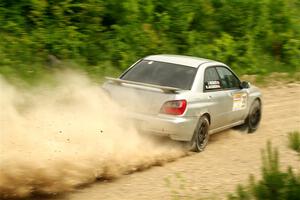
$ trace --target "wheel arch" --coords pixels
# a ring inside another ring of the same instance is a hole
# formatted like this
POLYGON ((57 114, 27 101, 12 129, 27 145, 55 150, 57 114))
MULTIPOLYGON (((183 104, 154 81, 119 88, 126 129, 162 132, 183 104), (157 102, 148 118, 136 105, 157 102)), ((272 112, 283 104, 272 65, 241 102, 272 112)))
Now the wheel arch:
POLYGON ((255 97, 257 98, 254 98, 249 109, 247 117, 245 121, 246 126, 247 124, 248 129, 248 133, 252 133, 256 131, 258 127, 261 120, 262 105, 261 98, 259 97, 255 97), (251 115, 249 114, 253 111, 251 110, 254 105, 255 105, 256 101, 258 102, 258 106, 260 107, 259 115, 259 119, 258 120, 254 122, 256 124, 250 124, 253 123, 252 121, 250 118, 252 114, 251 115))
POLYGON ((262 105, 262 101, 260 97, 255 97, 251 103, 250 105, 251 105, 256 101, 258 101, 261 107, 262 105))
POLYGON ((209 124, 211 124, 211 119, 210 114, 206 112, 207 113, 202 114, 200 118, 204 116, 208 118, 209 124))

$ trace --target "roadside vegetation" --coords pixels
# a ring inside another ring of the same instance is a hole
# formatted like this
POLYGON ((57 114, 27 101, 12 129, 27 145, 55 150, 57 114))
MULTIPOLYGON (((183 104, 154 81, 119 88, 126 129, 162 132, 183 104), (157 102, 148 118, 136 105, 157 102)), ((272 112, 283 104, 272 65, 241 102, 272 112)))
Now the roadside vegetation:
MULTIPOLYGON (((239 184, 236 189, 236 191, 228 195, 227 199, 230 200, 299 200, 300 194, 300 165, 298 169, 293 169, 292 167, 288 167, 288 169, 282 169, 280 166, 280 157, 277 148, 273 147, 272 146, 271 142, 267 142, 266 149, 262 150, 262 158, 261 177, 262 178, 258 179, 252 175, 250 175, 248 184, 239 184)), ((177 173, 173 176, 169 176, 164 179, 166 186, 170 189, 170 193, 171 199, 175 200, 180 199, 197 199, 199 198, 190 195, 185 185, 186 181, 184 177, 179 173, 177 173)), ((293 131, 288 134, 288 146, 298 154, 300 159, 300 131, 293 131)), ((216 196, 212 196, 204 199, 218 199, 216 196)))
MULTIPOLYGON (((299 169, 293 169, 290 167, 286 170, 280 169, 279 159, 279 155, 277 149, 272 147, 270 142, 268 143, 267 148, 262 154, 263 160, 263 165, 261 171, 262 176, 261 180, 256 181, 253 176, 250 177, 249 184, 246 186, 239 185, 235 193, 229 195, 228 199, 231 200, 294 200, 298 200, 300 196, 300 174, 299 169)), ((289 147, 299 153, 300 153, 300 133, 296 131, 289 134, 289 147)))
POLYGON ((29 0, 1 0, 0 5, 0 74, 12 79, 18 77, 30 82, 43 77, 54 69, 66 67, 78 69, 85 71, 93 77, 97 79, 106 75, 115 75, 126 68, 139 58, 151 54, 182 54, 209 58, 225 62, 240 74, 255 74, 264 75, 273 72, 286 72, 292 75, 299 71, 300 61, 300 2, 296 0, 246 0, 242 1, 232 0, 212 0, 208 1, 196 0, 185 1, 149 0, 111 0, 107 1, 103 0, 29 0))
POLYGON ((295 151, 299 153, 300 153, 300 135, 298 131, 294 131, 294 132, 289 133, 289 147, 295 151))

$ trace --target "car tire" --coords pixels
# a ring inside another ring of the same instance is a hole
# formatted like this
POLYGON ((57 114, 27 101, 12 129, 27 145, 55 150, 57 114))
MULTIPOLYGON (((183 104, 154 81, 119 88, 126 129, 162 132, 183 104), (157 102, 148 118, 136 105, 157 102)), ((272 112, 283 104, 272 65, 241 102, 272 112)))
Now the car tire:
POLYGON ((262 109, 260 101, 257 98, 252 104, 250 108, 248 116, 245 121, 245 124, 248 128, 248 133, 252 133, 256 131, 260 123, 261 119, 261 113, 262 109))
POLYGON ((202 116, 199 120, 199 121, 195 129, 193 137, 191 141, 190 140, 189 149, 190 151, 199 152, 203 151, 208 143, 209 137, 208 130, 209 132, 209 121, 207 117, 206 116, 202 116))

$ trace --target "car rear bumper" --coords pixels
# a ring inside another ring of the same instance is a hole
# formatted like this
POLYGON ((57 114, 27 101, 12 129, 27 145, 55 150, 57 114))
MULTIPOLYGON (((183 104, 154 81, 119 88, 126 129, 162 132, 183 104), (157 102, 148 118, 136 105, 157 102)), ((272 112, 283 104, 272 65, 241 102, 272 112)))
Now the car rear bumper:
POLYGON ((135 113, 130 113, 129 116, 134 122, 139 130, 142 132, 150 133, 152 134, 169 137, 174 140, 185 141, 190 141, 192 138, 198 119, 197 117, 192 117, 174 116, 161 114, 157 115, 150 115, 135 113))

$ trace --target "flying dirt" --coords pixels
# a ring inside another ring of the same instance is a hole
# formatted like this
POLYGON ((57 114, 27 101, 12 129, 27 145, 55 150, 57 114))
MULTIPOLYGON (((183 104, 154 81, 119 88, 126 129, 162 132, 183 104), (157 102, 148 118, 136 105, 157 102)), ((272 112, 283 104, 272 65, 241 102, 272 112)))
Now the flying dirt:
MULTIPOLYGON (((84 199, 95 200, 103 199, 108 200, 130 200, 134 199, 145 200, 162 199, 166 200, 183 199, 228 199, 227 194, 235 191, 238 184, 247 185, 249 182, 249 174, 254 175, 256 180, 260 180, 262 163, 261 156, 261 151, 266 148, 267 141, 272 142, 272 146, 278 148, 280 156, 280 165, 282 170, 286 170, 290 165, 296 172, 300 170, 300 162, 299 155, 288 147, 288 133, 294 131, 300 130, 300 83, 286 83, 278 82, 267 87, 261 88, 263 95, 263 112, 261 124, 257 131, 252 134, 248 134, 244 131, 231 129, 211 136, 209 143, 204 152, 184 157, 160 167, 155 167, 138 173, 134 173, 111 181, 103 182, 97 182, 91 185, 55 198, 52 200, 80 200, 84 199)), ((32 200, 41 200, 41 198, 32 198, 32 200)))
POLYGON ((0 121, 0 198, 12 198, 27 197, 33 194, 54 194, 69 191, 79 186, 87 184, 99 179, 109 179, 155 165, 160 165, 186 155, 187 153, 180 145, 169 142, 162 145, 155 141, 140 135, 126 118, 126 114, 102 91, 100 86, 92 82, 85 76, 74 72, 66 71, 55 76, 55 84, 46 84, 33 88, 17 87, 8 83, 5 79, 0 77, 0 104, 1 108, 0 121))

